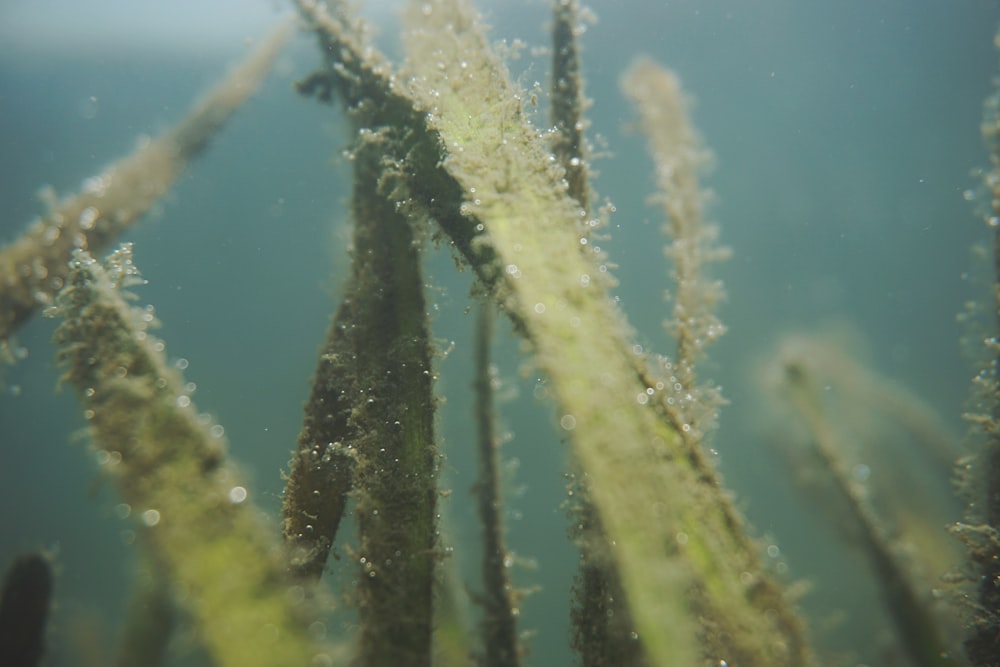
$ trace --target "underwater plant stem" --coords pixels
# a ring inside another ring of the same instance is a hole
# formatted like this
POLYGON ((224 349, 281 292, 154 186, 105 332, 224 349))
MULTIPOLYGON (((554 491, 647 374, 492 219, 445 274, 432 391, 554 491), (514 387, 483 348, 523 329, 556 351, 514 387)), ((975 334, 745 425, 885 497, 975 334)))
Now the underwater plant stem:
POLYGON ((208 93, 177 126, 154 139, 143 139, 134 153, 117 161, 100 174, 86 180, 81 191, 54 204, 17 239, 0 250, 0 341, 6 340, 42 306, 49 304, 66 280, 70 258, 74 249, 81 248, 100 253, 107 249, 124 230, 143 216, 172 186, 187 164, 200 154, 234 112, 257 90, 291 32, 292 25, 286 21, 208 93))
POLYGON ((45 654, 45 639, 55 579, 50 555, 40 552, 34 552, 17 557, 5 572, 0 597, 0 664, 22 667, 35 667, 42 665, 45 654))
POLYGON ((679 78, 672 72, 648 58, 641 57, 634 60, 621 78, 621 88, 637 109, 649 151, 654 161, 657 192, 651 200, 662 207, 665 215, 663 233, 669 241, 663 252, 671 264, 673 311, 664 328, 677 340, 676 362, 672 371, 686 391, 694 391, 697 381, 694 363, 705 355, 704 349, 726 331, 713 310, 725 296, 721 282, 710 280, 706 274, 707 264, 729 257, 728 249, 717 246, 718 228, 704 220, 703 210, 707 195, 700 187, 699 173, 711 160, 711 154, 703 145, 689 118, 689 104, 684 96, 679 78))
POLYGON ((304 579, 315 581, 321 577, 349 499, 356 459, 352 441, 354 433, 350 426, 350 415, 353 408, 355 369, 354 289, 348 288, 348 297, 342 300, 334 316, 317 365, 305 411, 303 424, 291 462, 283 497, 283 534, 288 545, 291 568, 304 579))
POLYGON ((354 306, 355 384, 351 425, 356 434, 355 499, 360 538, 359 609, 361 629, 359 659, 365 667, 426 666, 431 663, 432 595, 435 567, 438 559, 436 522, 437 480, 437 453, 434 441, 431 355, 419 249, 408 220, 384 188, 391 188, 390 167, 382 162, 391 153, 392 131, 376 132, 361 129, 353 152, 354 179, 352 209, 355 225, 351 298, 354 306))
POLYGON ((103 469, 112 477, 150 547, 184 601, 214 662, 223 667, 308 665, 326 657, 328 650, 312 640, 307 629, 317 616, 302 589, 288 577, 283 545, 272 535, 225 450, 221 433, 200 420, 179 372, 166 362, 163 343, 149 333, 152 311, 130 308, 118 290, 136 277, 128 248, 116 251, 103 267, 84 251, 75 251, 65 287, 58 296, 56 312, 65 319, 54 333, 58 363, 65 371, 61 379, 77 389, 103 469))
POLYGON ((552 59, 552 123, 557 132, 552 143, 553 153, 565 171, 569 196, 576 200, 582 210, 590 213, 589 170, 586 162, 584 133, 586 122, 583 113, 586 106, 583 94, 583 80, 580 69, 579 45, 576 35, 579 19, 579 4, 577 0, 553 0, 552 59))
POLYGON ((493 326, 493 304, 483 302, 479 307, 475 333, 474 357, 475 367, 475 419, 477 427, 479 474, 476 486, 479 514, 483 535, 482 577, 484 590, 482 600, 484 610, 482 624, 485 667, 516 667, 521 664, 521 653, 518 643, 512 584, 509 575, 508 553, 504 544, 501 511, 498 439, 495 432, 493 374, 490 354, 493 326))
POLYGON ((894 550, 892 545, 864 497, 864 491, 852 480, 844 464, 833 428, 822 406, 822 390, 809 371, 798 365, 788 365, 785 370, 789 397, 807 423, 815 445, 815 450, 824 463, 824 468, 833 482, 832 489, 843 498, 843 505, 851 508, 853 522, 857 525, 859 542, 875 574, 899 638, 899 644, 917 667, 944 667, 955 664, 947 655, 947 648, 939 628, 930 612, 927 599, 920 595, 915 584, 908 575, 908 570, 894 550))
POLYGON ((177 622, 177 614, 168 578, 147 547, 143 546, 133 584, 124 626, 114 662, 115 667, 133 667, 139 665, 146 667, 159 667, 167 662, 167 648, 177 622))

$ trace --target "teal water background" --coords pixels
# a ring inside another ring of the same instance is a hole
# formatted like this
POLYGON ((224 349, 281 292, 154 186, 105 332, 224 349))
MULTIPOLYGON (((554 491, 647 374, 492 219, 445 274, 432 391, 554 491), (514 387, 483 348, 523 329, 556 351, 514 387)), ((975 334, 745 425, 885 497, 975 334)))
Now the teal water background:
MULTIPOLYGON (((987 163, 977 127, 999 61, 992 44, 1000 13, 994 2, 968 0, 635 2, 591 2, 599 21, 583 34, 591 138, 600 148, 595 186, 617 209, 607 230, 621 304, 644 346, 667 353, 673 348, 662 332, 669 269, 662 258, 659 212, 644 203, 654 185, 643 139, 628 128, 636 117, 618 91, 617 79, 633 56, 644 52, 676 70, 695 101, 694 120, 718 161, 706 183, 718 196, 710 210, 734 259, 714 268, 730 295, 719 314, 729 329, 702 374, 719 382, 729 400, 713 443, 722 472, 759 536, 778 547, 791 579, 812 580, 813 589, 803 602, 818 627, 839 611, 848 617, 819 637, 832 650, 855 650, 853 663, 877 664, 885 618, 867 612, 873 605, 862 562, 821 529, 792 492, 756 412, 760 391, 752 371, 782 334, 847 322, 866 339, 876 370, 911 389, 937 409, 957 438, 966 429, 960 418, 973 369, 960 355, 956 312, 976 293, 962 276, 974 268, 969 250, 987 231, 962 193, 977 185, 969 170, 987 163)), ((346 127, 337 109, 295 96, 290 86, 319 62, 312 39, 300 35, 281 58, 261 92, 244 107, 151 215, 127 235, 148 285, 137 290, 142 303, 154 303, 170 358, 188 359, 187 379, 198 384, 194 402, 224 425, 232 453, 245 466, 253 499, 276 515, 285 465, 295 441, 315 359, 348 265, 346 127)), ((71 2, 49 16, 80 30, 16 33, 22 2, 0 9, 0 99, 0 240, 11 240, 41 208, 34 195, 44 183, 65 194, 133 147, 141 134, 155 134, 180 119, 195 99, 286 11, 275 2, 253 7, 258 20, 225 31, 231 16, 203 2, 183 17, 198 39, 184 31, 157 35, 158 21, 104 19, 71 2)), ((17 336, 30 357, 4 374, 0 410, 0 563, 40 545, 58 553, 57 606, 52 629, 52 665, 87 665, 73 644, 75 628, 87 627, 98 643, 111 643, 128 595, 131 523, 115 518, 114 488, 100 479, 80 432, 83 422, 71 391, 56 393, 50 321, 38 317, 17 336)), ((506 332, 497 358, 508 399, 501 406, 501 422, 512 438, 504 447, 508 544, 530 567, 514 565, 515 584, 540 588, 525 601, 520 628, 531 632, 529 665, 569 664, 567 602, 577 556, 567 541, 563 508, 567 447, 553 427, 551 406, 534 399, 538 377, 506 332)), ((456 273, 446 250, 430 257, 429 290, 438 355, 443 486, 454 490, 442 504, 443 534, 470 588, 476 588, 477 537, 470 488, 474 466, 469 398, 472 316, 466 312, 469 275, 456 273)), ((497 39, 523 39, 529 46, 512 66, 524 87, 548 86, 547 7, 536 0, 510 0, 484 6, 497 39)), ((373 6, 368 11, 386 51, 397 53, 395 10, 373 6)))

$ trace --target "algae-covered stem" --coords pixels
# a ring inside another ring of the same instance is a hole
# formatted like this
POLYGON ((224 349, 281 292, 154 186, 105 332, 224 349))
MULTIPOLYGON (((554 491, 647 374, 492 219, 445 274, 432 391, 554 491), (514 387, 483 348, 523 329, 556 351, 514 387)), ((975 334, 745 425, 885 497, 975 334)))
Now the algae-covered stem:
POLYGON ((576 37, 580 20, 579 3, 575 0, 556 0, 554 4, 552 37, 553 59, 551 113, 555 132, 551 149, 566 173, 568 195, 575 199, 588 219, 590 210, 590 190, 585 137, 586 121, 583 114, 586 104, 583 92, 583 80, 580 67, 579 43, 576 37))
POLYGON ((394 154, 395 130, 373 133, 363 128, 354 150, 354 183, 351 206, 355 224, 354 246, 355 358, 355 405, 350 419, 358 434, 354 487, 360 542, 359 608, 360 616, 360 658, 366 666, 431 665, 432 592, 435 566, 439 557, 436 540, 437 458, 433 432, 434 406, 429 332, 420 266, 420 244, 415 240, 408 217, 398 205, 392 191, 398 178, 386 156, 394 154))
POLYGON ((521 652, 517 636, 515 592, 511 583, 507 561, 510 556, 504 542, 501 509, 498 439, 495 431, 494 400, 491 348, 493 328, 493 304, 483 302, 479 307, 475 332, 474 355, 475 377, 474 383, 479 471, 475 491, 478 498, 478 512, 482 526, 483 540, 482 574, 483 586, 482 604, 483 608, 482 633, 485 667, 518 667, 521 663, 521 652))
POLYGON ((279 27, 207 94, 177 126, 152 139, 144 139, 134 153, 116 162, 100 174, 86 180, 81 191, 56 202, 16 240, 0 250, 0 343, 4 342, 42 306, 50 302, 66 280, 70 258, 74 248, 84 248, 95 254, 105 251, 125 229, 138 220, 169 190, 189 162, 200 155, 223 125, 259 87, 292 31, 292 24, 288 22, 279 27))
MULTIPOLYGON (((715 314, 715 307, 725 297, 721 282, 707 277, 709 263, 729 258, 729 249, 717 245, 718 228, 705 220, 703 211, 708 195, 700 186, 699 172, 711 161, 711 154, 703 145, 689 119, 689 106, 677 75, 644 56, 634 60, 621 78, 621 88, 634 104, 655 166, 654 177, 658 191, 651 199, 663 208, 665 219, 663 230, 668 242, 664 251, 672 266, 673 306, 671 317, 665 322, 666 331, 677 340, 676 358, 672 371, 687 393, 698 391, 695 364, 705 356, 705 348, 721 336, 726 330, 715 314)), ((695 421, 692 415, 686 415, 688 423, 695 421)))
POLYGON ((202 422, 177 370, 167 364, 163 344, 151 334, 152 312, 128 306, 119 290, 137 279, 129 246, 115 252, 103 266, 82 250, 74 254, 65 288, 59 293, 55 313, 65 318, 55 332, 58 362, 65 371, 62 379, 77 389, 103 467, 113 478, 123 500, 141 522, 150 551, 182 596, 209 653, 220 666, 325 664, 330 659, 328 649, 314 642, 306 628, 316 619, 315 610, 300 587, 287 576, 283 546, 269 530, 227 454, 221 431, 202 422))
POLYGON ((865 496, 865 491, 851 478, 842 455, 842 443, 838 442, 833 425, 823 407, 824 392, 814 373, 800 363, 791 361, 784 366, 785 386, 789 399, 808 426, 816 452, 823 463, 823 472, 829 479, 829 490, 838 497, 839 503, 851 510, 845 520, 850 522, 859 548, 870 564, 896 630, 903 650, 916 667, 944 667, 956 664, 949 656, 942 629, 936 622, 927 597, 921 594, 920 584, 910 576, 904 556, 887 535, 865 496))
POLYGON ((282 533, 289 546, 290 566, 297 575, 308 581, 318 580, 321 576, 348 504, 356 458, 352 441, 356 431, 349 422, 353 404, 355 373, 354 289, 349 285, 347 295, 341 302, 333 318, 316 367, 304 413, 303 423, 289 467, 283 496, 282 513, 282 533))

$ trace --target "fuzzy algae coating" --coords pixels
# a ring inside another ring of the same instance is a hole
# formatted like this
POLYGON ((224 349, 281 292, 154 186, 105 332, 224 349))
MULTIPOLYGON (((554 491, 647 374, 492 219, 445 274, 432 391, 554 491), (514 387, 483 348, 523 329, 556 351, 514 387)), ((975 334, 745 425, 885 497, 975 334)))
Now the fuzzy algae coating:
POLYGON ((307 629, 316 616, 303 588, 293 585, 286 571, 286 557, 277 536, 270 535, 258 509, 247 498, 235 466, 227 460, 223 440, 199 419, 178 371, 166 363, 162 342, 149 334, 152 312, 129 306, 118 289, 138 281, 127 245, 102 265, 84 251, 75 251, 65 287, 58 296, 55 312, 66 319, 55 332, 59 364, 66 370, 62 379, 77 388, 103 468, 112 476, 122 497, 145 526, 143 535, 151 557, 162 564, 180 600, 196 620, 202 639, 217 664, 228 666, 328 665, 327 652, 310 638, 307 629))
POLYGON ((488 52, 482 28, 464 2, 419 2, 410 14, 409 61, 417 69, 411 85, 448 153, 443 165, 465 192, 461 212, 481 222, 485 232, 478 242, 491 248, 502 268, 496 296, 534 346, 536 363, 551 377, 560 412, 560 424, 569 436, 611 544, 641 640, 653 664, 696 664, 696 657, 745 665, 800 665, 812 663, 800 625, 776 586, 761 573, 756 551, 724 492, 698 452, 687 451, 650 396, 640 368, 646 363, 631 352, 631 331, 607 292, 601 256, 580 254, 582 211, 567 195, 561 172, 521 114, 521 100, 497 59, 488 52))

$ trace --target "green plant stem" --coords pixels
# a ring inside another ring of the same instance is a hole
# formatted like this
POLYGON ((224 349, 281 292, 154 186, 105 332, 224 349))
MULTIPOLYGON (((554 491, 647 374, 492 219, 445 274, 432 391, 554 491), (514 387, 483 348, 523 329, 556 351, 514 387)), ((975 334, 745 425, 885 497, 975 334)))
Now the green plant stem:
POLYGON ((483 559, 482 566, 484 618, 482 622, 484 651, 484 666, 489 667, 516 667, 521 664, 521 652, 518 644, 513 586, 509 578, 508 553, 504 544, 501 508, 498 441, 495 432, 493 378, 490 352, 493 328, 492 303, 480 304, 475 333, 475 383, 475 419, 477 426, 479 473, 476 490, 483 533, 483 559))
POLYGON ((917 667, 944 667, 955 664, 947 655, 947 646, 929 608, 928 600, 920 594, 916 584, 909 576, 907 567, 896 552, 866 500, 862 489, 852 481, 843 461, 833 427, 822 406, 823 389, 811 373, 800 365, 790 364, 785 369, 789 398, 808 425, 818 454, 832 483, 830 488, 841 497, 840 505, 851 508, 849 519, 857 529, 854 533, 858 538, 858 542, 875 574, 888 610, 897 631, 901 647, 917 667))
POLYGON ((354 402, 351 424, 356 433, 355 497, 360 539, 359 609, 361 622, 360 659, 365 667, 430 666, 433 574, 438 557, 436 545, 437 456, 433 432, 434 406, 430 347, 418 245, 406 216, 397 208, 385 188, 392 188, 391 166, 383 163, 384 156, 392 154, 392 130, 376 133, 362 129, 354 149, 354 182, 352 207, 355 223, 352 303, 354 309, 355 373, 354 402))
POLYGON ((590 189, 588 167, 586 159, 584 131, 586 123, 583 113, 585 106, 583 91, 583 80, 580 69, 579 46, 576 36, 579 20, 579 3, 575 0, 553 0, 552 58, 553 76, 551 100, 553 126, 556 130, 553 146, 553 152, 565 171, 568 194, 576 200, 582 210, 589 212, 590 189))
POLYGON ((350 424, 350 416, 353 408, 355 372, 354 303, 350 297, 341 301, 335 314, 317 365, 305 411, 303 424, 291 462, 283 497, 283 534, 290 547, 289 556, 293 572, 307 580, 317 581, 321 576, 348 504, 356 459, 353 441, 356 435, 350 424))
POLYGON ((129 308, 118 289, 136 276, 129 252, 119 249, 103 267, 83 251, 75 252, 65 288, 58 294, 57 313, 66 319, 55 332, 59 364, 66 370, 62 379, 77 389, 102 466, 112 476, 123 499, 140 520, 143 537, 181 595, 213 660, 222 667, 309 665, 325 656, 327 649, 313 642, 306 630, 316 617, 304 591, 286 575, 286 558, 281 544, 268 530, 226 452, 221 433, 200 420, 177 370, 167 365, 162 344, 149 333, 152 311, 129 308))

